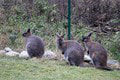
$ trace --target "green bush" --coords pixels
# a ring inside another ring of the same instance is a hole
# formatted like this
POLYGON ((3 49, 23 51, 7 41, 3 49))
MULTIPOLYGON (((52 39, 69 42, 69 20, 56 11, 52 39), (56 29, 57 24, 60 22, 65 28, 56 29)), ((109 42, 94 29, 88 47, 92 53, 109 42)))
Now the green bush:
POLYGON ((113 38, 111 44, 110 50, 112 54, 112 55, 114 58, 119 60, 120 62, 120 32, 117 32, 115 36, 113 38))

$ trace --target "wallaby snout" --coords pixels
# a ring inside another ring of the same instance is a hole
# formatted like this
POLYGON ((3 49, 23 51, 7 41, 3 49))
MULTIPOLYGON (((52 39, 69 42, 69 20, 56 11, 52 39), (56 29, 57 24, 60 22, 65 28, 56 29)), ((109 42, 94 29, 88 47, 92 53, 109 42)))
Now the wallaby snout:
POLYGON ((89 32, 87 36, 82 36, 82 42, 88 42, 89 41, 91 36, 93 32, 90 32, 90 34, 89 32))
POLYGON ((26 33, 25 31, 22 35, 23 37, 27 37, 31 35, 31 30, 29 28, 26 33))

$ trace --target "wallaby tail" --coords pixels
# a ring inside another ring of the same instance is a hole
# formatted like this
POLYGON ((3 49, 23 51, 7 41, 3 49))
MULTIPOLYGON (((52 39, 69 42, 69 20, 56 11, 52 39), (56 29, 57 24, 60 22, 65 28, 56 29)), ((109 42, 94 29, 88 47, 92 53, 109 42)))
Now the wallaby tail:
POLYGON ((105 70, 109 71, 113 71, 113 69, 109 67, 97 67, 95 68, 105 70))

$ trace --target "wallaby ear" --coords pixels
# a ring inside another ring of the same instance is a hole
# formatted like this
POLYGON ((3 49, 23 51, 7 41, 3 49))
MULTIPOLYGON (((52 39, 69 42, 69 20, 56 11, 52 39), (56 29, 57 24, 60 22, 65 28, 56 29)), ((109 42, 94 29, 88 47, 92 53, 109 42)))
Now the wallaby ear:
POLYGON ((89 32, 88 35, 88 37, 92 37, 91 36, 93 33, 94 32, 89 32))
POLYGON ((30 27, 27 31, 28 33, 32 32, 30 30, 30 27))
POLYGON ((60 35, 57 33, 56 34, 56 35, 59 39, 60 35))
POLYGON ((86 36, 82 35, 82 40, 84 43, 84 39, 85 37, 86 36))

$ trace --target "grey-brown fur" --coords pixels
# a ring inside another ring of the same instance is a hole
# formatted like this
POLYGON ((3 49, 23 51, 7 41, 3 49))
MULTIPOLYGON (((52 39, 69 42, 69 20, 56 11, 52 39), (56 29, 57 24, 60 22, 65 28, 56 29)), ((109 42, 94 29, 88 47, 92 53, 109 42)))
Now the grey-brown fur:
POLYGON ((64 57, 68 59, 70 65, 81 66, 83 66, 84 53, 83 48, 80 44, 81 43, 79 43, 74 40, 64 40, 63 36, 61 36, 57 34, 57 45, 60 50, 61 50, 62 54, 64 54, 64 57))
POLYGON ((29 28, 27 32, 23 33, 23 38, 24 36, 26 41, 26 45, 27 51, 28 53, 31 58, 34 57, 41 58, 43 56, 44 52, 44 44, 43 40, 39 37, 31 34, 30 30, 29 28))
POLYGON ((93 33, 89 33, 87 36, 83 36, 82 41, 83 41, 85 46, 86 46, 87 49, 86 50, 88 49, 88 53, 93 61, 94 66, 97 68, 101 69, 110 70, 107 66, 107 61, 108 57, 106 49, 105 49, 100 43, 92 41, 90 38, 92 34, 93 33))

